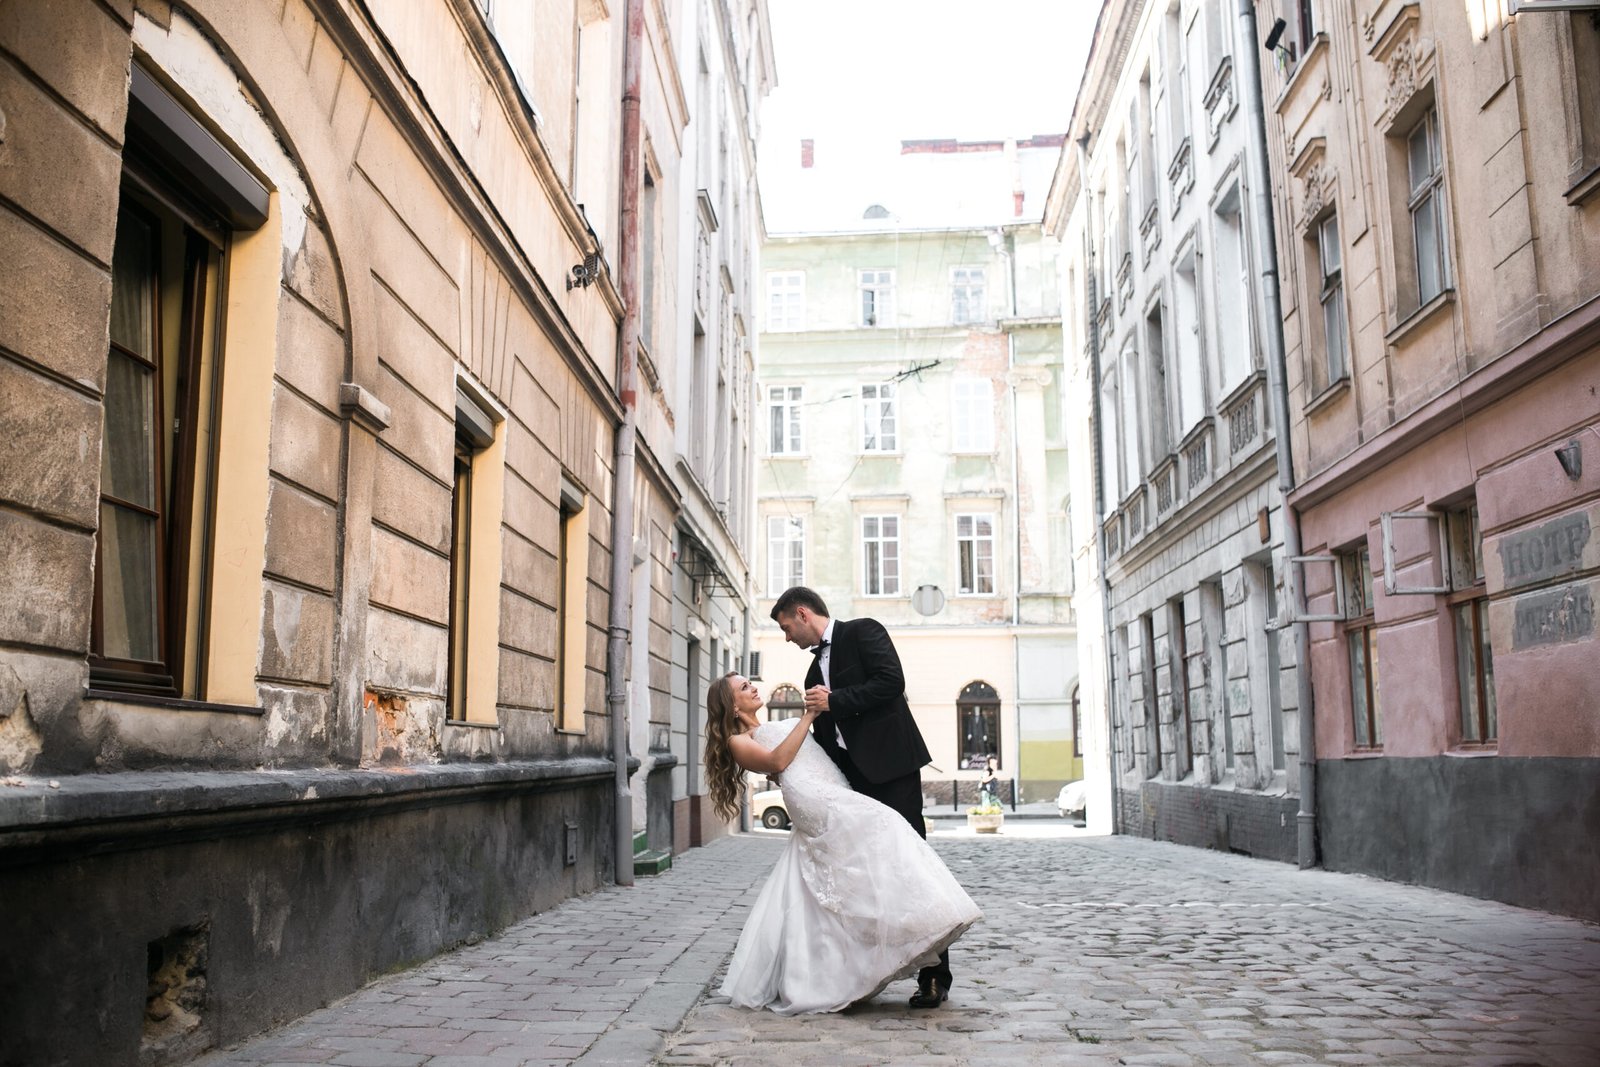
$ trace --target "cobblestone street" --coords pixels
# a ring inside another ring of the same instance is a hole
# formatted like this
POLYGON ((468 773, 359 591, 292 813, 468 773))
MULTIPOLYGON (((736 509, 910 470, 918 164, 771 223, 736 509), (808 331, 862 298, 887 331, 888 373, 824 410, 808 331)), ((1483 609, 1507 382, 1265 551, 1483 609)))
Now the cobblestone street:
POLYGON ((1361 1064, 1589 1067, 1600 1061, 1600 927, 1429 890, 1128 838, 1060 837, 1056 828, 1019 823, 997 839, 939 832, 935 843, 987 916, 951 953, 957 983, 944 1009, 914 1014, 903 1005, 913 985, 900 982, 871 1003, 837 1016, 788 1018, 733 1009, 713 995, 745 912, 783 842, 781 834, 738 837, 680 856, 665 876, 574 900, 485 941, 389 979, 254 1042, 201 1060, 208 1067, 324 1063, 361 1067, 507 1067, 514 1064, 826 1065, 927 1064, 1152 1065, 1361 1064))

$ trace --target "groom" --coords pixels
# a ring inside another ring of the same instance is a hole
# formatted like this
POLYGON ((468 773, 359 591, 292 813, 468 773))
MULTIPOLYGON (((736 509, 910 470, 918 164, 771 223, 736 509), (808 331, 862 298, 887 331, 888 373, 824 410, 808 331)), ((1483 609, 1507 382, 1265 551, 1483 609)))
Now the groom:
MULTIPOLYGON (((779 595, 770 614, 790 643, 813 652, 816 657, 806 676, 805 706, 821 711, 813 723, 813 736, 858 792, 870 796, 901 814, 921 837, 925 837, 920 768, 932 760, 906 701, 903 671, 895 648, 883 624, 869 618, 844 621, 830 619, 823 599, 810 588, 796 586, 779 595)), ((952 981, 947 951, 940 954, 938 964, 920 970, 917 990, 908 1002, 912 1008, 935 1008, 946 999, 952 981)))

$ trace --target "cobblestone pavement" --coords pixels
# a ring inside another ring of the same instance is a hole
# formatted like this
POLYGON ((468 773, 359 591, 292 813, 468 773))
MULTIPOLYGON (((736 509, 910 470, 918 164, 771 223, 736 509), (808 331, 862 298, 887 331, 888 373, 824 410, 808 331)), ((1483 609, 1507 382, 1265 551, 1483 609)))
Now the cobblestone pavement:
POLYGON ((1202 1067, 1251 1064, 1390 1064, 1406 1066, 1593 1067, 1600 1063, 1600 926, 1434 891, 1129 838, 1060 837, 1041 826, 993 838, 941 831, 934 843, 987 915, 951 952, 957 982, 949 1003, 934 1012, 908 1010, 909 980, 845 1014, 791 1018, 734 1009, 714 994, 744 915, 782 843, 781 835, 748 835, 681 855, 668 875, 574 900, 485 941, 369 988, 245 1047, 202 1060, 207 1067, 263 1067, 274 1062, 391 1065, 660 1064, 664 1067, 871 1067, 878 1064, 1202 1067))

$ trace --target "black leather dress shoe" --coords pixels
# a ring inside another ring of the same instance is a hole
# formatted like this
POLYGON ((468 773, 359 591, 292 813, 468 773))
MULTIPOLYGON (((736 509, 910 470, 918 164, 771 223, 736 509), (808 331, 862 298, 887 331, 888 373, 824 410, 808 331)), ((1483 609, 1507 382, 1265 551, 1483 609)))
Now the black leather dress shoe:
POLYGON ((937 1007, 948 998, 948 989, 936 979, 919 980, 917 991, 910 997, 909 1006, 915 1009, 929 1009, 937 1007))

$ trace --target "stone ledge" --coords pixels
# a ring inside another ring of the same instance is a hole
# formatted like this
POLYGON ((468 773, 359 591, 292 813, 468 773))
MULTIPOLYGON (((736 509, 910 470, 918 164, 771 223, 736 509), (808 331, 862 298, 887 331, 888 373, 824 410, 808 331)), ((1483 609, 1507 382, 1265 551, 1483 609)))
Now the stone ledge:
POLYGON ((562 760, 533 760, 496 763, 450 763, 389 768, 226 771, 144 771, 62 776, 56 789, 44 778, 23 778, 21 786, 0 786, 0 854, 31 847, 106 843, 113 847, 130 847, 151 836, 178 837, 258 823, 280 823, 369 815, 378 811, 482 799, 497 795, 549 791, 612 780, 615 766, 610 759, 585 757, 562 760))

